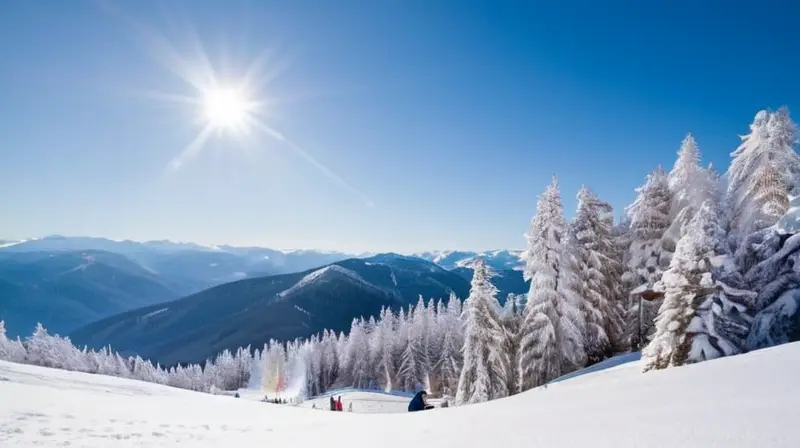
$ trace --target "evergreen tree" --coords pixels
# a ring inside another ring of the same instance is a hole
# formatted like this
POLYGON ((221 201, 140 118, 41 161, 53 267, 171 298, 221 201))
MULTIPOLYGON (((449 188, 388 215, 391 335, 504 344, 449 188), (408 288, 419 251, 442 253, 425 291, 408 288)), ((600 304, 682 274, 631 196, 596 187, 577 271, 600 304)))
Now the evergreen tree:
POLYGON ((585 327, 585 322, 582 312, 583 301, 578 292, 580 287, 576 272, 576 268, 568 241, 568 227, 563 215, 563 209, 556 177, 541 196, 537 204, 537 215, 533 218, 531 232, 527 235, 528 247, 523 256, 526 262, 524 276, 531 284, 520 330, 518 365, 519 377, 517 390, 523 391, 540 385, 562 374, 581 367, 587 362, 583 343, 585 327))
POLYGON ((640 299, 640 294, 654 288, 663 273, 669 266, 673 247, 665 245, 664 234, 670 225, 669 216, 672 201, 667 176, 663 168, 659 167, 648 175, 645 184, 637 189, 637 199, 626 209, 630 220, 630 241, 627 270, 622 277, 629 294, 626 310, 626 337, 632 349, 638 349, 654 331, 653 321, 661 301, 648 302, 640 299))
POLYGON ((405 391, 413 391, 417 388, 418 382, 418 376, 419 368, 417 363, 418 341, 412 332, 406 332, 406 341, 404 345, 404 349, 400 357, 400 365, 398 371, 398 381, 405 391))
POLYGON ((701 167, 700 153, 696 143, 691 134, 687 134, 680 147, 676 161, 668 176, 668 183, 672 198, 669 217, 670 226, 665 232, 664 238, 668 241, 670 248, 675 246, 683 233, 683 229, 690 221, 701 205, 706 201, 717 197, 715 175, 710 167, 707 171, 701 167))
POLYGON ((720 222, 720 213, 716 204, 709 200, 702 205, 686 228, 684 236, 680 239, 669 269, 664 273, 662 281, 665 297, 657 318, 655 336, 642 353, 646 370, 667 368, 741 352, 744 343, 742 335, 747 334, 740 330, 738 337, 732 337, 735 333, 726 331, 741 322, 739 314, 745 307, 734 299, 742 293, 725 282, 730 280, 725 271, 718 270, 713 263, 726 255, 725 235, 720 222))
POLYGON ((451 293, 444 311, 436 316, 440 331, 443 335, 442 348, 439 365, 443 394, 454 396, 457 390, 459 380, 463 362, 464 330, 461 319, 462 311, 462 301, 456 297, 454 293, 451 293))
MULTIPOLYGON (((790 118, 788 111, 785 107, 775 112, 763 110, 757 113, 750 127, 751 132, 742 138, 742 144, 731 154, 732 160, 728 172, 728 196, 727 201, 730 207, 730 225, 735 243, 746 242, 750 234, 760 231, 774 224, 788 210, 789 194, 797 194, 796 184, 797 175, 800 171, 800 159, 795 151, 797 126, 790 118)), ((742 250, 748 250, 748 244, 744 244, 742 250)))
POLYGON ((27 353, 27 360, 32 364, 47 367, 58 368, 63 365, 63 358, 61 353, 57 349, 54 343, 53 337, 49 335, 47 331, 41 323, 38 322, 32 335, 26 339, 25 346, 27 353))
POLYGON ((464 305, 465 322, 464 320, 465 341, 463 351, 464 362, 457 388, 455 401, 457 405, 483 402, 508 395, 506 384, 508 369, 508 357, 504 351, 505 337, 499 314, 499 306, 496 298, 497 290, 488 277, 488 269, 484 261, 480 259, 475 263, 470 293, 464 305))
POLYGON ((430 390, 430 373, 432 369, 432 355, 430 335, 430 330, 431 320, 429 311, 422 296, 420 294, 417 304, 411 317, 411 334, 414 338, 413 349, 416 383, 419 383, 423 389, 430 390))
POLYGON ((369 349, 369 336, 363 319, 353 319, 350 332, 348 337, 346 353, 343 361, 349 376, 346 378, 345 383, 357 388, 367 388, 371 378, 371 374, 368 361, 369 349))
POLYGON ((386 308, 380 324, 385 339, 382 347, 381 364, 381 370, 385 380, 385 389, 391 391, 394 383, 395 371, 394 367, 396 363, 394 356, 394 347, 396 344, 396 340, 397 319, 390 309, 386 308))
POLYGON ((24 362, 26 357, 26 353, 25 348, 19 339, 13 340, 9 340, 6 335, 5 322, 0 319, 0 360, 2 360, 19 363, 24 362))
POLYGON ((504 351, 508 357, 508 371, 506 377, 506 386, 510 395, 518 393, 519 363, 517 357, 519 353, 519 335, 522 317, 521 308, 518 297, 513 294, 509 294, 502 310, 501 319, 504 332, 504 351))
POLYGON ((588 363, 593 364, 612 355, 612 349, 622 337, 622 311, 620 286, 621 266, 612 233, 613 229, 612 207, 607 203, 598 199, 596 195, 584 186, 579 191, 577 196, 578 206, 572 228, 574 233, 581 285, 581 294, 586 302, 583 310, 586 326, 584 342, 588 363))

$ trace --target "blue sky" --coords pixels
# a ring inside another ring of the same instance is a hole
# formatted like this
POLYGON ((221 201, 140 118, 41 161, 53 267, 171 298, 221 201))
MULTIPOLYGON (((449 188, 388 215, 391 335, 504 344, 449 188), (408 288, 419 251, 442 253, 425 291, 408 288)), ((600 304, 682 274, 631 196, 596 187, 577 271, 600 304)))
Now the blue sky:
POLYGON ((577 189, 584 182, 621 212, 648 171, 661 163, 669 168, 685 132, 694 133, 706 161, 723 168, 758 109, 800 105, 800 30, 793 21, 800 11, 791 1, 739 2, 670 2, 670 9, 655 7, 657 2, 615 1, 480 2, 476 1, 224 1, 120 2, 118 14, 91 1, 37 2, 10 0, 0 15, 0 190, 3 194, 0 237, 14 239, 55 233, 137 239, 163 239, 290 248, 409 252, 428 249, 521 248, 539 195, 554 174, 559 175, 567 214, 573 214, 577 189), (148 38, 161 35, 196 68, 190 30, 194 29, 213 65, 223 78, 237 80, 258 55, 272 50, 265 71, 279 73, 259 94, 279 100, 266 107, 264 120, 371 201, 337 183, 287 145, 264 136, 241 140, 225 134, 211 139, 200 153, 175 171, 167 165, 199 133, 198 108, 152 98, 147 90, 194 97, 199 94, 160 60, 148 38))

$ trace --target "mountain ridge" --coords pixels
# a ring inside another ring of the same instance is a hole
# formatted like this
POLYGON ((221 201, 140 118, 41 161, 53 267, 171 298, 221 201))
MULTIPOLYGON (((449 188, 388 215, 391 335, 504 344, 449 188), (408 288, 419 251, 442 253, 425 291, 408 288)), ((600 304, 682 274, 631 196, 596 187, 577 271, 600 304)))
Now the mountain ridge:
MULTIPOLYGON (((311 336, 324 330, 347 331, 354 317, 377 316, 383 306, 396 310, 415 303, 420 299, 447 299, 451 293, 463 299, 469 294, 469 280, 464 272, 453 272, 427 260, 390 253, 363 259, 352 258, 302 272, 241 280, 216 286, 192 295, 168 302, 128 311, 87 325, 71 333, 70 338, 78 344, 94 347, 110 345, 124 354, 135 354, 166 364, 198 362, 224 349, 250 345, 259 346, 270 339, 285 340, 311 336)), ((519 271, 506 271, 521 278, 519 271)))
MULTIPOLYGON (((164 252, 198 251, 207 252, 227 252, 239 255, 250 253, 272 253, 287 256, 305 256, 315 254, 322 256, 341 257, 340 259, 353 258, 368 258, 384 252, 364 252, 360 253, 318 249, 277 249, 264 246, 238 246, 227 244, 209 245, 186 241, 174 241, 166 239, 141 241, 128 239, 119 240, 102 237, 47 235, 47 236, 18 240, 8 240, 0 239, 0 250, 23 251, 83 250, 93 249, 124 253, 148 249, 164 252)), ((509 249, 494 249, 484 251, 462 250, 433 250, 398 254, 425 259, 439 264, 448 269, 456 267, 467 267, 468 263, 481 256, 492 267, 512 268, 521 266, 520 257, 523 250, 509 249)))

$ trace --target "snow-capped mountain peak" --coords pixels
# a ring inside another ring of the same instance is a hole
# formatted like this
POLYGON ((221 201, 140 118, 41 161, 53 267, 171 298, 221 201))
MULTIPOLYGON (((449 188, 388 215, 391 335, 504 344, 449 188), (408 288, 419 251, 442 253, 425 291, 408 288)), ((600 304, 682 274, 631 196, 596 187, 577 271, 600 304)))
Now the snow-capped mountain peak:
POLYGON ((460 267, 470 268, 478 258, 482 259, 492 268, 496 270, 511 269, 520 270, 523 265, 521 258, 522 250, 506 250, 500 249, 481 252, 452 250, 432 251, 416 253, 414 256, 436 263, 446 269, 452 269, 460 267))

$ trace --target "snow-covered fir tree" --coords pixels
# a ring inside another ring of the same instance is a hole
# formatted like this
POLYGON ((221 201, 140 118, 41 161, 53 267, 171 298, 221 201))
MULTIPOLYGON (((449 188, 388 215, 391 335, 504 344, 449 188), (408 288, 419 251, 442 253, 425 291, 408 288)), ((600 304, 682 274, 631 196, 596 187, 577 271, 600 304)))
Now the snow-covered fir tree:
POLYGON ((350 332, 347 340, 343 363, 346 368, 343 372, 345 384, 350 384, 357 388, 367 388, 373 378, 369 361, 369 356, 370 352, 369 345, 369 334, 363 319, 353 319, 350 332))
POLYGON ((786 229, 782 217, 793 214, 789 204, 799 194, 800 160, 796 151, 797 139, 797 126, 790 118, 788 109, 783 107, 776 111, 761 110, 757 113, 750 127, 750 133, 742 138, 742 144, 731 154, 732 158, 727 174, 728 182, 725 203, 729 206, 730 228, 729 238, 735 248, 736 263, 745 280, 745 287, 758 293, 747 305, 754 318, 747 342, 748 349, 756 349, 800 338, 800 319, 795 311, 800 305, 800 275, 796 270, 797 250, 794 228, 786 229))
POLYGON ((439 370, 441 377, 441 384, 442 393, 451 396, 455 395, 458 385, 463 359, 464 330, 461 319, 462 313, 462 302, 453 294, 451 294, 447 304, 445 313, 437 316, 441 331, 444 335, 442 343, 442 350, 439 363, 439 370))
POLYGON ((394 374, 393 351, 395 323, 394 316, 389 308, 383 307, 380 313, 380 317, 377 323, 371 339, 371 344, 370 351, 375 354, 371 357, 374 361, 376 381, 379 386, 387 392, 392 390, 394 374))
POLYGON ((672 198, 669 215, 670 226, 665 232, 664 237, 668 246, 675 247, 683 232, 683 228, 687 225, 701 205, 706 201, 717 198, 717 186, 714 181, 716 177, 712 168, 706 169, 702 168, 700 152, 692 135, 688 133, 680 147, 676 161, 668 176, 668 183, 672 198))
POLYGON ((419 350, 418 344, 419 339, 414 331, 413 327, 409 321, 404 322, 405 331, 400 332, 406 336, 402 342, 403 350, 400 356, 400 361, 398 369, 398 376, 397 380, 404 390, 415 390, 422 387, 419 380, 419 367, 417 363, 419 350))
POLYGON ((800 159, 795 151, 797 126, 790 118, 788 111, 785 107, 775 112, 763 110, 757 113, 750 127, 751 132, 743 137, 741 145, 731 154, 732 160, 727 174, 728 180, 728 203, 730 207, 730 224, 733 241, 744 246, 740 249, 747 250, 749 236, 771 226, 787 211, 790 194, 796 194, 797 175, 800 171, 800 159))
POLYGON ((514 294, 509 294, 504 305, 500 315, 505 337, 505 342, 504 351, 508 357, 507 389, 510 395, 518 393, 519 364, 517 358, 519 351, 519 345, 520 329, 522 318, 522 309, 519 296, 514 294))
POLYGON ((585 300, 583 312, 586 323, 584 342, 588 363, 592 364, 611 356, 614 347, 619 345, 623 332, 623 315, 621 283, 622 270, 619 255, 613 236, 613 222, 612 207, 606 202, 602 201, 586 187, 582 186, 577 195, 578 207, 572 226, 574 235, 579 277, 581 285, 580 293, 585 300))
POLYGON ((556 178, 554 176, 552 184, 547 187, 537 203, 537 212, 532 221, 531 229, 527 236, 528 246, 523 256, 525 261, 524 278, 531 281, 528 297, 520 329, 519 352, 517 357, 519 378, 517 390, 522 391, 538 386, 558 376, 583 366, 586 361, 584 346, 585 321, 582 312, 582 299, 579 295, 579 286, 574 258, 568 245, 569 229, 563 214, 563 208, 556 178))
POLYGON ((431 385, 430 377, 430 373, 434 364, 431 336, 431 331, 432 319, 429 308, 427 307, 423 297, 420 294, 411 319, 411 333, 414 338, 414 348, 413 355, 415 359, 414 364, 416 367, 416 381, 422 389, 429 390, 431 385))
POLYGON ((731 281, 730 263, 724 262, 730 259, 721 222, 720 210, 715 202, 709 200, 704 202, 687 226, 679 242, 669 268, 663 275, 661 282, 665 297, 657 318, 655 336, 643 351, 645 370, 661 369, 739 353, 743 350, 748 318, 742 299, 751 294, 727 283, 731 281))
POLYGON ((489 280, 489 271, 483 259, 474 263, 470 294, 464 304, 464 331, 463 362, 455 398, 457 405, 483 402, 509 395, 506 385, 508 370, 508 358, 504 350, 505 344, 505 334, 499 314, 500 309, 496 298, 497 289, 489 280))
MULTIPOLYGON (((765 232, 766 237, 761 245, 761 253, 756 253, 754 257, 765 258, 749 270, 745 276, 745 284, 757 293, 749 304, 754 317, 747 339, 747 349, 754 350, 789 342, 800 340, 800 234, 795 230, 787 233, 782 229, 772 229, 772 232, 765 232)), ((796 197, 791 200, 796 204, 800 204, 800 198, 796 197)))
POLYGON ((664 234, 670 226, 669 216, 672 202, 672 195, 669 187, 667 173, 659 166, 647 176, 645 184, 636 189, 637 198, 626 210, 630 219, 629 251, 627 258, 628 265, 623 277, 624 285, 628 292, 625 321, 626 325, 625 333, 628 344, 632 349, 637 349, 643 345, 654 330, 653 321, 661 301, 650 302, 641 298, 641 293, 652 290, 661 277, 664 270, 668 268, 673 247, 665 246, 664 234))
POLYGON ((4 320, 0 320, 0 359, 20 363, 25 361, 26 353, 25 349, 19 338, 12 340, 8 339, 6 332, 4 320))

